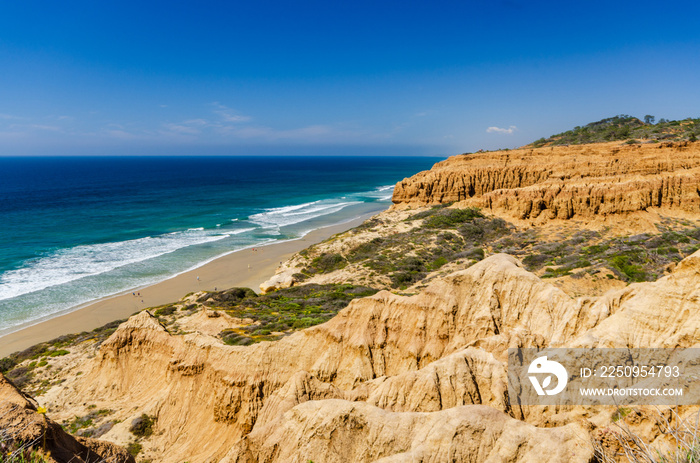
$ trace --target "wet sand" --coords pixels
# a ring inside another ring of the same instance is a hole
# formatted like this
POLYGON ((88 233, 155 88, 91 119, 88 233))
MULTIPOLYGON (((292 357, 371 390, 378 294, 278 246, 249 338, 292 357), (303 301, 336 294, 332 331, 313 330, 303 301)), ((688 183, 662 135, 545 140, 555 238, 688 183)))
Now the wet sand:
POLYGON ((136 297, 131 292, 95 301, 68 313, 38 323, 0 337, 0 358, 38 343, 50 340, 62 335, 92 330, 115 320, 124 319, 145 308, 157 306, 176 301, 189 293, 204 290, 224 289, 232 287, 249 287, 259 292, 259 285, 271 277, 281 262, 286 260, 296 252, 336 234, 357 226, 374 214, 369 214, 352 221, 315 230, 300 239, 257 247, 255 251, 248 249, 237 251, 217 259, 194 270, 181 274, 159 283, 136 290, 136 297))

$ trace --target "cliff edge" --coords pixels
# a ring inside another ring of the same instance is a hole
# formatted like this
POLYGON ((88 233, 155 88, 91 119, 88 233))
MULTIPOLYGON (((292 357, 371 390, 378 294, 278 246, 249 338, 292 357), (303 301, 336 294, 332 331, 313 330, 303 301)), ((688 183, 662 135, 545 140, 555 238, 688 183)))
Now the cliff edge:
POLYGON ((419 173, 398 183, 391 198, 395 208, 402 208, 458 202, 482 208, 507 217, 539 223, 554 219, 590 219, 597 216, 631 213, 656 208, 677 213, 700 213, 700 142, 629 144, 612 143, 534 148, 467 154, 452 157, 435 165, 431 170, 419 173))

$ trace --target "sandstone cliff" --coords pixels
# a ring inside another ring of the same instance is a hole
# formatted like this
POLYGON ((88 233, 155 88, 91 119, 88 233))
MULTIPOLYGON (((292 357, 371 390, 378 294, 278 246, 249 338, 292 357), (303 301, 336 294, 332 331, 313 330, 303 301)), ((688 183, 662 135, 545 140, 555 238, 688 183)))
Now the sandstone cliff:
MULTIPOLYGON (((119 410, 124 423, 144 412, 157 418, 156 431, 146 450, 159 461, 315 461, 443 461, 449 456, 463 462, 469 454, 478 461, 541 461, 543 447, 551 450, 546 461, 587 461, 593 456, 587 428, 604 425, 606 418, 594 418, 584 410, 511 409, 506 393, 505 356, 507 347, 578 345, 690 347, 696 345, 698 277, 700 253, 687 258, 671 275, 655 283, 633 285, 601 297, 572 298, 524 269, 516 259, 502 254, 490 257, 467 269, 433 282, 422 293, 407 297, 385 292, 354 301, 329 322, 293 334, 281 340, 244 347, 225 346, 217 339, 204 334, 173 335, 146 311, 125 322, 101 347, 96 357, 83 367, 86 372, 47 394, 49 410, 71 410, 71 404, 89 402, 119 410), (559 426, 568 423, 564 428, 541 429, 534 426, 559 426)), ((119 441, 120 424, 104 437, 119 441)))
POLYGON ((9 454, 8 461, 29 461, 28 456, 30 447, 44 459, 40 461, 63 463, 96 463, 105 461, 129 463, 135 463, 134 458, 124 449, 110 443, 88 438, 75 438, 63 430, 61 426, 46 417, 42 410, 41 414, 32 399, 21 393, 0 374, 0 438, 1 462, 9 454))
POLYGON ((452 157, 435 165, 431 170, 420 173, 397 184, 392 199, 396 207, 428 205, 463 201, 516 219, 541 222, 553 219, 587 218, 640 211, 656 208, 684 213, 696 213, 700 211, 700 143, 689 142, 635 145, 622 145, 618 142, 612 143, 501 151, 469 154, 452 157))
POLYGON ((471 461, 488 462, 588 462, 591 458, 589 443, 582 439, 583 429, 575 424, 553 429, 540 429, 509 417, 489 407, 473 405, 453 408, 433 413, 392 413, 366 404, 335 400, 323 400, 303 403, 288 412, 283 419, 264 427, 257 428, 238 444, 224 461, 240 463, 265 462, 284 462, 305 463, 309 461, 322 461, 331 463, 369 461, 380 463, 471 461))

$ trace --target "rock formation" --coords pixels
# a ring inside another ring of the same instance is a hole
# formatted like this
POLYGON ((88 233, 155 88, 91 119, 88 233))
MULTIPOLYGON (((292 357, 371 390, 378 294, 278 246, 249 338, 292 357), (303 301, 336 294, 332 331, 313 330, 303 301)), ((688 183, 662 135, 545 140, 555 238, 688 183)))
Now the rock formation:
MULTIPOLYGON (((297 332, 275 343, 265 342, 246 347, 224 346, 217 339, 201 334, 173 336, 146 311, 136 315, 120 327, 103 345, 85 374, 52 395, 51 409, 66 407, 68 402, 108 403, 112 409, 128 410, 124 422, 144 412, 157 417, 157 431, 152 443, 166 461, 202 461, 208 458, 222 458, 237 441, 261 425, 270 430, 286 420, 285 413, 307 401, 335 399, 345 402, 364 401, 360 414, 379 417, 372 407, 394 413, 427 413, 407 418, 408 428, 433 427, 437 422, 429 413, 470 405, 490 405, 497 415, 521 417, 521 410, 511 411, 507 399, 504 365, 504 347, 511 345, 542 345, 547 338, 560 343, 593 327, 601 316, 589 302, 572 301, 568 296, 522 269, 519 263, 509 256, 497 255, 445 280, 438 280, 418 296, 405 297, 386 292, 354 301, 328 323, 297 332), (200 446, 202 432, 206 433, 207 447, 200 446)), ((453 416, 484 415, 483 409, 466 407, 453 416)), ((545 439, 561 438, 560 445, 566 447, 569 438, 555 433, 545 439)), ((395 450, 404 454, 411 446, 395 450)), ((441 428, 433 432, 455 432, 441 428)), ((391 456, 389 448, 382 456, 391 456)))
POLYGON ((130 463, 135 463, 134 459, 126 450, 111 443, 88 438, 76 438, 65 432, 60 425, 47 418, 44 414, 40 413, 32 400, 18 390, 0 374, 0 448, 3 454, 0 458, 4 462, 4 455, 10 454, 19 461, 24 461, 25 454, 21 449, 32 447, 46 459, 41 461, 64 463, 69 462, 78 463, 96 463, 104 461, 130 463))
POLYGON ((518 261, 507 255, 495 255, 445 279, 437 280, 416 296, 400 296, 385 291, 354 301, 331 321, 275 341, 244 347, 226 346, 207 334, 172 335, 147 312, 140 313, 121 326, 102 346, 86 373, 52 396, 54 409, 75 401, 109 403, 112 408, 126 410, 124 421, 143 412, 158 417, 152 450, 164 461, 223 459, 236 462, 265 461, 439 461, 451 456, 462 462, 467 454, 481 461, 535 461, 542 448, 551 449, 548 461, 588 461, 592 453, 585 429, 573 423, 563 428, 539 429, 532 424, 549 425, 572 421, 546 413, 509 408, 505 375, 505 355, 508 347, 580 345, 689 347, 695 345, 694 334, 700 324, 697 295, 700 252, 684 260, 671 275, 655 283, 636 284, 598 298, 573 298, 523 269, 518 261))
POLYGON ((625 145, 612 143, 531 149, 522 149, 470 154, 452 157, 435 165, 431 170, 422 172, 397 184, 392 199, 396 207, 427 205, 463 201, 516 219, 544 221, 554 219, 587 218, 640 211, 655 208, 695 213, 700 212, 700 143, 625 145))
POLYGON ((322 461, 332 463, 370 461, 382 463, 470 461, 489 462, 589 462, 591 458, 590 444, 583 438, 585 430, 577 424, 551 429, 540 429, 512 418, 489 407, 477 405, 456 407, 432 413, 402 413, 390 412, 367 404, 336 400, 322 400, 303 403, 289 411, 282 419, 263 427, 258 427, 235 446, 224 461, 239 463, 257 463, 322 461))

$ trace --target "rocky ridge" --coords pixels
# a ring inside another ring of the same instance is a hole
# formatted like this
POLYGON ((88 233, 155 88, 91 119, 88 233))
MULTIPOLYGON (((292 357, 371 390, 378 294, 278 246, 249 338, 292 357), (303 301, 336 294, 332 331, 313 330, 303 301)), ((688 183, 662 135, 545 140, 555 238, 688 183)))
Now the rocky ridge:
POLYGON ((392 199, 395 208, 400 208, 456 202, 484 208, 499 215, 523 221, 540 224, 553 219, 587 219, 645 211, 653 208, 678 214, 697 213, 700 209, 700 143, 685 142, 629 145, 613 142, 598 144, 511 150, 468 154, 452 157, 435 165, 431 170, 422 172, 397 184, 392 199))
POLYGON ((107 461, 118 463, 135 463, 135 459, 124 449, 111 443, 89 438, 74 437, 63 430, 57 423, 46 417, 45 410, 38 408, 35 402, 0 375, 0 460, 5 461, 36 461, 63 463, 69 462, 78 463, 97 463, 107 461))
MULTIPOLYGON (((265 342, 245 347, 226 346, 207 334, 172 335, 147 311, 133 317, 105 341, 82 375, 49 392, 43 399, 50 410, 68 410, 75 401, 93 402, 122 411, 123 420, 144 413, 157 417, 156 431, 147 450, 160 461, 308 461, 346 461, 350 451, 354 461, 444 461, 448 454, 463 462, 467 455, 477 455, 477 461, 542 461, 541 448, 552 448, 548 461, 589 461, 594 452, 587 432, 610 425, 610 409, 594 415, 584 409, 542 410, 536 407, 510 408, 504 373, 507 347, 578 346, 600 345, 624 347, 648 346, 689 347, 697 345, 692 333, 700 323, 695 295, 700 288, 700 252, 684 260, 672 274, 657 282, 637 284, 598 298, 573 298, 523 269, 517 260, 504 254, 492 256, 467 269, 437 280, 416 296, 401 296, 385 291, 354 301, 329 322, 296 333, 276 342, 265 342), (200 445, 205 433, 207 446, 200 445)), ((104 437, 118 436, 118 426, 104 437)))

